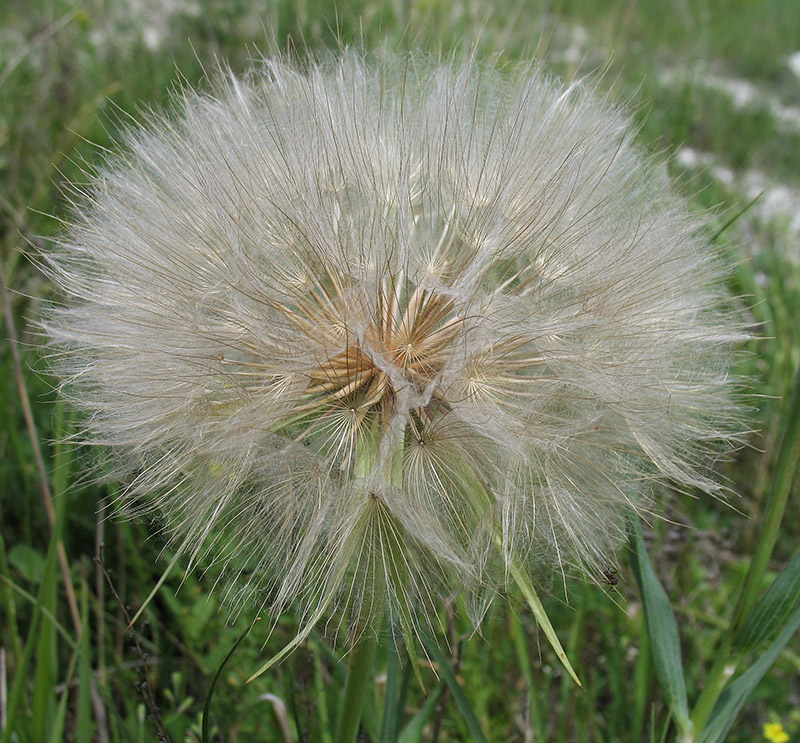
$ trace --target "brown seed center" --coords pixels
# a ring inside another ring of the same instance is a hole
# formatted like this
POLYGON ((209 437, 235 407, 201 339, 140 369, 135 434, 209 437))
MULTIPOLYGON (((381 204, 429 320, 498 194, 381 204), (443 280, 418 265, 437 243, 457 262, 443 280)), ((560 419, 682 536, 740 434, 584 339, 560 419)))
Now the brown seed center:
POLYGON ((446 362, 453 342, 463 330, 463 319, 453 316, 453 300, 435 290, 415 288, 403 308, 394 291, 384 288, 379 297, 376 315, 364 335, 364 342, 355 341, 342 351, 319 364, 312 372, 307 392, 323 404, 346 404, 363 416, 371 408, 380 408, 387 414, 391 412, 400 381, 421 387, 433 381, 446 362), (393 365, 399 374, 388 374, 387 363, 393 365))

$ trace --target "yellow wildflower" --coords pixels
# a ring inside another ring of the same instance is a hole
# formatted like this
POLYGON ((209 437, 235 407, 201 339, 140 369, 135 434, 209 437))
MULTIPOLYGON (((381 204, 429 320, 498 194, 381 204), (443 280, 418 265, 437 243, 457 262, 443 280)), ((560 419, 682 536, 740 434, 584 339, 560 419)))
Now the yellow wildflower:
POLYGON ((790 739, 788 735, 783 728, 781 722, 774 722, 772 723, 765 723, 763 726, 763 734, 766 740, 772 743, 788 743, 790 739))

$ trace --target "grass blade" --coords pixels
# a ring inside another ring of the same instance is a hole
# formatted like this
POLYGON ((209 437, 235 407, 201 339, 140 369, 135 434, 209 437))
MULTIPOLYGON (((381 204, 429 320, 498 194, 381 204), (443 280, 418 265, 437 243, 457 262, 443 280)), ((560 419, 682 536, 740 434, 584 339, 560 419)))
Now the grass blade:
POLYGON ((682 662, 678 629, 668 598, 653 569, 648 555, 646 551, 638 518, 632 520, 631 537, 631 563, 642 597, 653 665, 670 709, 682 736, 690 739, 692 726, 689 716, 686 686, 682 662))
POLYGON ((756 551, 747 574, 741 597, 733 619, 733 628, 736 635, 743 622, 744 617, 749 614, 756 602, 780 527, 792 484, 800 462, 800 365, 796 373, 793 391, 780 444, 774 475, 768 496, 756 551))
POLYGON ((433 690, 420 710, 411 720, 403 730, 398 740, 398 743, 420 743, 424 729, 434 714, 437 705, 446 687, 445 681, 441 681, 433 690))
POLYGON ((633 673, 633 683, 634 687, 633 698, 633 716, 632 741, 644 740, 643 732, 646 716, 645 712, 652 682, 652 670, 650 646, 646 623, 640 616, 637 621, 640 627, 639 636, 638 653, 633 673))
POLYGON ((792 396, 786 416, 774 473, 767 498, 756 550, 751 562, 728 630, 717 653, 717 659, 707 676, 705 686, 695 706, 692 716, 694 727, 699 730, 704 729, 728 679, 735 667, 731 671, 731 655, 734 639, 738 637, 755 606, 780 528, 791 488, 800 460, 800 366, 797 367, 792 396))
POLYGON ((50 540, 44 571, 35 604, 34 603, 28 634, 22 655, 17 664, 15 675, 6 709, 6 725, 0 738, 0 743, 9 743, 13 737, 24 739, 24 736, 19 736, 16 726, 16 716, 28 682, 28 669, 37 645, 43 612, 49 611, 45 604, 48 596, 52 594, 57 580, 57 573, 59 569, 58 554, 58 547, 62 527, 65 517, 67 498, 57 499, 58 507, 55 520, 56 526, 50 540))
POLYGON ((77 644, 73 649, 72 656, 66 673, 60 700, 52 721, 49 734, 48 743, 62 743, 65 739, 64 731, 66 720, 67 704, 70 697, 71 685, 81 649, 77 644))
POLYGON ((763 191, 760 192, 722 225, 712 237, 712 241, 716 242, 721 235, 755 205, 758 200, 763 196, 763 191))
POLYGON ((177 563, 182 555, 182 549, 178 549, 163 572, 161 576, 152 589, 129 623, 128 629, 134 626, 158 592, 177 563))
POLYGON ((246 683, 250 683, 259 677, 301 645, 312 633, 317 623, 328 609, 328 605, 324 602, 305 623, 302 628, 298 630, 294 638, 289 642, 277 653, 261 666, 247 679, 246 683))
POLYGON ((255 624, 261 618, 257 617, 240 635, 229 651, 222 660, 213 677, 207 693, 203 709, 202 726, 202 743, 210 743, 210 708, 211 702, 215 688, 227 663, 242 642, 252 629, 255 624))
POLYGON ((519 667, 526 683, 528 702, 530 713, 530 726, 532 730, 534 740, 546 740, 546 733, 541 706, 548 703, 537 691, 525 636, 525 629, 517 615, 511 614, 511 635, 514 643, 519 667))
POLYGON ((800 601, 800 551, 795 556, 774 581, 765 594, 747 618, 735 638, 733 648, 744 654, 755 649, 764 641, 772 637, 785 623, 800 601))
MULTIPOLYGON (((80 606, 83 624, 79 642, 78 679, 78 695, 76 727, 74 737, 75 743, 91 743, 93 732, 93 722, 91 712, 91 704, 93 677, 93 670, 91 664, 91 652, 89 618, 88 586, 85 580, 81 584, 80 606)), ((97 648, 98 653, 102 653, 102 648, 97 648)))
MULTIPOLYGON (((7 328, 10 348, 12 355, 14 373, 16 378, 18 395, 36 464, 40 493, 46 516, 52 533, 61 534, 56 528, 56 515, 44 457, 28 394, 18 347, 19 343, 14 322, 12 308, 3 272, 0 270, 0 295, 7 328)), ((58 536, 57 551, 66 595, 76 633, 80 631, 81 623, 64 544, 58 536)), ((56 425, 55 430, 56 440, 61 440, 64 433, 64 403, 57 403, 55 410, 56 425)), ((65 471, 60 470, 56 461, 55 476, 66 477, 65 471)), ((55 452, 56 460, 60 458, 63 444, 59 444, 55 452)), ((64 492, 62 488, 56 490, 55 496, 64 492)))
POLYGON ((448 659, 434 640, 426 637, 425 645, 438 666, 439 673, 451 692, 454 700, 471 734, 471 740, 475 743, 486 743, 486 738, 482 730, 472 707, 464 691, 458 681, 448 659))
MULTIPOLYGON (((54 574, 53 580, 47 581, 47 588, 39 594, 38 599, 41 603, 42 614, 35 649, 34 676, 31 705, 31 736, 33 740, 40 741, 46 740, 49 723, 54 719, 57 702, 53 691, 58 673, 58 647, 54 623, 51 619, 56 613, 57 594, 56 589, 57 578, 54 574)), ((55 533, 53 539, 61 539, 55 533)))
POLYGON ((773 665, 784 648, 800 626, 800 607, 798 607, 783 630, 765 653, 745 672, 737 680, 730 684, 720 696, 712 712, 708 723, 699 737, 699 743, 722 743, 740 711, 758 683, 773 665))

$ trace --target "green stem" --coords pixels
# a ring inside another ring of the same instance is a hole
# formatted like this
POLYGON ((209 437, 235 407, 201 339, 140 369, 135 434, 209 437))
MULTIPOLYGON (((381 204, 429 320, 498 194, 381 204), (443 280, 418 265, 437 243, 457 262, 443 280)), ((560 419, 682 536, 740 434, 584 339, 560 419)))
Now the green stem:
MULTIPOLYGON (((367 628, 358 638, 351 652, 346 687, 342 701, 338 727, 334 743, 354 743, 360 727, 366 691, 371 676, 377 640, 373 631, 367 628)), ((366 477, 378 463, 382 431, 379 421, 375 421, 369 430, 365 432, 359 442, 355 466, 355 477, 366 477)), ((402 440, 389 465, 389 477, 393 486, 402 488, 402 440)), ((378 626, 380 622, 377 617, 373 626, 378 626)))
POLYGON ((780 446, 775 470, 767 500, 756 550, 751 562, 728 630, 716 655, 717 659, 708 675, 704 688, 695 706, 692 717, 695 731, 702 732, 726 683, 735 671, 739 659, 731 656, 734 639, 755 605, 763 584, 764 578, 776 541, 793 481, 800 459, 800 366, 795 377, 794 387, 780 446))
POLYGON ((700 735, 706 724, 717 701, 730 677, 736 672, 736 662, 730 658, 732 643, 731 636, 727 634, 716 654, 716 660, 708 674, 701 694, 697 701, 691 716, 693 728, 700 735))
POLYGON ((367 631, 360 637, 351 653, 346 686, 342 702, 338 728, 334 743, 355 743, 359 729, 365 700, 365 692, 371 676, 376 646, 376 639, 373 632, 367 631))

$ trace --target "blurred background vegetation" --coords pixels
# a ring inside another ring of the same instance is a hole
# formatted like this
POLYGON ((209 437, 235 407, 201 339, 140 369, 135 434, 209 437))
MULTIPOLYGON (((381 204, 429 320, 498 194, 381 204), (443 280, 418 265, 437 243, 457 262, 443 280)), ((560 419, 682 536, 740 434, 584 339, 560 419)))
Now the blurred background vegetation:
MULTIPOLYGON (((57 235, 68 212, 68 185, 97 163, 129 117, 166 104, 176 84, 202 85, 221 60, 242 73, 261 54, 276 49, 304 54, 348 45, 427 49, 435 52, 474 48, 508 61, 536 57, 565 78, 605 71, 599 86, 632 109, 643 147, 666 156, 671 173, 717 231, 746 209, 717 239, 731 260, 731 289, 747 303, 755 340, 741 359, 741 371, 754 381, 753 445, 722 467, 734 494, 728 504, 676 495, 648 535, 652 560, 678 615, 691 698, 696 698, 753 547, 787 397, 800 356, 800 4, 783 0, 462 0, 266 0, 1 0, 0 5, 0 253, 5 287, 0 372, 0 713, 17 697, 18 711, 2 742, 199 740, 203 703, 215 670, 253 616, 230 617, 209 592, 216 576, 173 570, 132 631, 127 624, 170 563, 153 525, 107 519, 114 489, 86 480, 92 453, 58 442, 76 429, 71 413, 58 402, 34 325, 41 304, 52 298, 52 288, 29 257, 57 235), (56 578, 48 566, 48 550, 59 540, 65 546, 56 578)), ((575 689, 519 601, 496 601, 477 638, 456 604, 441 610, 452 664, 490 741, 658 741, 668 714, 654 678, 639 599, 625 555, 620 555, 617 586, 570 585, 568 596, 556 585, 546 607, 586 690, 575 689)), ((323 636, 315 635, 280 666, 246 687, 242 682, 293 635, 294 619, 287 615, 263 649, 267 627, 256 626, 227 665, 215 693, 211 719, 214 741, 329 741, 345 667, 323 636)), ((763 724, 778 721, 792 740, 800 739, 800 647, 794 642, 761 684, 728 740, 763 741, 763 724)), ((433 702, 421 740, 446 742, 472 739, 452 695, 444 690, 433 702)), ((800 541, 796 489, 773 560, 776 572, 788 561, 800 541)), ((364 719, 367 735, 377 740, 383 680, 379 676, 364 719)), ((424 707, 425 697, 411 679, 403 723, 424 707)), ((433 668, 422 666, 428 692, 439 688, 433 668)))

